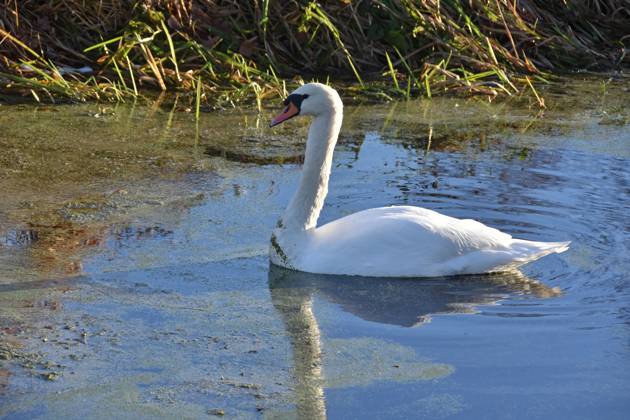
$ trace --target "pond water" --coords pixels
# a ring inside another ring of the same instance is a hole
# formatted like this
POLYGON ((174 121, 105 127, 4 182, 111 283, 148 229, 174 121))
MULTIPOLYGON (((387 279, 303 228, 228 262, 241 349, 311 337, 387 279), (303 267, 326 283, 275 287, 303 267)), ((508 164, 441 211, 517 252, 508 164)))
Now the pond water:
POLYGON ((320 224, 368 207, 403 204, 427 207, 455 217, 473 218, 522 238, 543 241, 573 241, 569 252, 544 258, 522 268, 521 273, 425 279, 386 279, 311 275, 270 267, 266 256, 270 232, 296 186, 308 121, 293 120, 274 130, 266 128, 270 115, 231 111, 203 115, 199 124, 178 106, 96 105, 43 107, 0 106, 0 408, 0 417, 15 418, 268 418, 382 418, 627 419, 630 408, 630 118, 628 81, 574 82, 544 92, 548 108, 543 112, 523 99, 491 103, 481 98, 449 98, 378 105, 348 106, 335 157, 329 193, 320 224))

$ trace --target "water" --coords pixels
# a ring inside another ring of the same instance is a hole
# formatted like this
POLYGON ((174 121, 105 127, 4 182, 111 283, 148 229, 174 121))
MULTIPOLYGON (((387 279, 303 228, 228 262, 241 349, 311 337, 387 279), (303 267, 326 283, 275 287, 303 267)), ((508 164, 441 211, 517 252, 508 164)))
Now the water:
POLYGON ((558 92, 546 92, 549 109, 543 112, 519 102, 487 103, 480 99, 448 99, 348 108, 334 163, 329 194, 320 224, 368 207, 396 204, 420 205, 457 217, 474 218, 524 239, 547 241, 572 240, 571 250, 525 266, 520 274, 430 279, 370 279, 303 274, 269 267, 266 255, 269 233, 296 186, 306 121, 295 120, 272 132, 265 127, 268 115, 225 113, 205 116, 197 128, 188 113, 122 105, 104 110, 97 106, 2 109, 0 144, 6 152, 0 160, 0 184, 5 199, 0 204, 0 414, 9 418, 81 418, 86 417, 201 418, 223 413, 230 418, 499 418, 625 419, 630 411, 630 258, 630 139, 627 82, 604 85, 573 83, 558 92))

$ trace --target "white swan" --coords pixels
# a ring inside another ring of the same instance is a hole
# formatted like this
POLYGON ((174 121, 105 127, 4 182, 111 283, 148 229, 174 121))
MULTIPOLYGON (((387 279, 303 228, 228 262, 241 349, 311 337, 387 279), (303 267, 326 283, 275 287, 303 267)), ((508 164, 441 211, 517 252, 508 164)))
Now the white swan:
POLYGON ((295 270, 313 273, 389 277, 423 277, 486 273, 508 270, 551 253, 559 253, 568 249, 569 242, 541 242, 513 239, 510 235, 471 219, 462 220, 447 216, 428 209, 410 206, 396 206, 368 209, 339 219, 320 227, 316 226, 327 192, 333 153, 342 122, 343 104, 337 92, 328 86, 316 83, 302 85, 285 99, 286 109, 271 122, 271 127, 298 115, 310 115, 314 117, 309 130, 302 176, 297 190, 271 236, 270 259, 273 264, 295 270))

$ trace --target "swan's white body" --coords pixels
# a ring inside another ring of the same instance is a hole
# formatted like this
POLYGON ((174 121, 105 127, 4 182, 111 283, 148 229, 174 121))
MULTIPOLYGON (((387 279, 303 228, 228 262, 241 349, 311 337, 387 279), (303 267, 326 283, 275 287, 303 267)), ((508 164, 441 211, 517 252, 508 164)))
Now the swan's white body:
POLYGON ((271 238, 270 259, 273 264, 296 270, 314 273, 390 277, 421 277, 487 273, 508 270, 548 254, 562 252, 568 249, 569 242, 538 242, 514 239, 510 235, 470 219, 463 220, 450 217, 428 209, 410 206, 397 206, 368 209, 336 220, 320 227, 316 226, 327 192, 333 152, 342 121, 342 102, 335 90, 324 85, 312 83, 298 88, 293 95, 306 95, 298 113, 315 116, 309 130, 303 172, 298 189, 273 233, 271 238))

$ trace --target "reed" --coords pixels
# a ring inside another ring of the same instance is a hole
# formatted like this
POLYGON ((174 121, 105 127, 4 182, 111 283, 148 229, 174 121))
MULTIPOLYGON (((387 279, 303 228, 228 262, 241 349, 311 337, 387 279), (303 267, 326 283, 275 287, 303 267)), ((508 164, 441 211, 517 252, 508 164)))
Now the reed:
POLYGON ((324 79, 356 85, 355 93, 385 99, 451 94, 468 95, 531 95, 541 107, 545 104, 535 85, 547 82, 551 75, 581 70, 612 70, 630 65, 630 6, 626 0, 578 0, 571 2, 551 2, 540 0, 368 0, 346 1, 274 0, 251 1, 237 0, 102 0, 96 3, 77 0, 0 0, 0 95, 27 95, 39 101, 84 100, 118 101, 162 91, 175 92, 192 107, 198 100, 198 86, 202 83, 204 107, 223 107, 254 102, 260 110, 265 99, 286 95, 285 78, 299 84, 301 77, 324 79))

